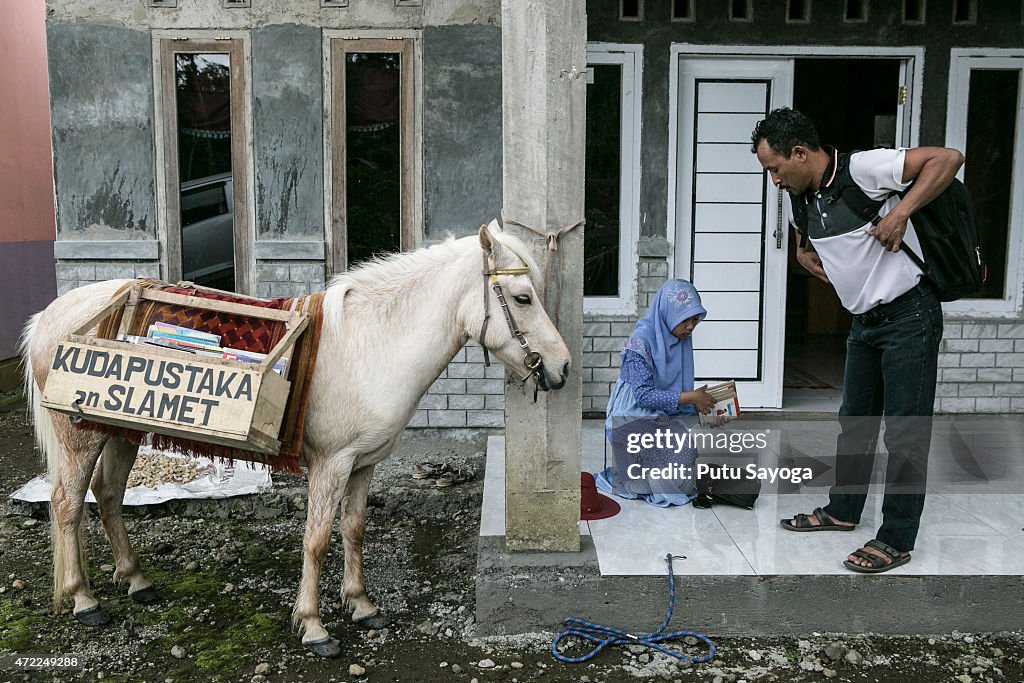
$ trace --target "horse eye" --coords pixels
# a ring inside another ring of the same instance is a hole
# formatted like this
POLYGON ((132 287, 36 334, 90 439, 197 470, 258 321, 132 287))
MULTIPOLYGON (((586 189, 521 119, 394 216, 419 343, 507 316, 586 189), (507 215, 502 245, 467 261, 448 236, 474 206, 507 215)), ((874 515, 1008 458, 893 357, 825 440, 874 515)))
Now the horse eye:
POLYGON ((522 305, 529 305, 531 302, 531 297, 528 295, 515 295, 514 298, 516 302, 522 305))

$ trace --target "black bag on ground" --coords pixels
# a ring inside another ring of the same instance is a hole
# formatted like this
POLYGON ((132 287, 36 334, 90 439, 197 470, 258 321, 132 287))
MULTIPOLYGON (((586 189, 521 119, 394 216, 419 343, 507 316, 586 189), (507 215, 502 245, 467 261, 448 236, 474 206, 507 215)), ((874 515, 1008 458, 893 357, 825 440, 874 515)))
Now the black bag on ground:
POLYGON ((762 482, 755 476, 751 476, 744 467, 732 466, 713 463, 707 463, 710 473, 699 476, 696 482, 698 497, 693 503, 695 507, 709 508, 716 503, 726 504, 751 509, 759 496, 762 482))
MULTIPOLYGON (((911 216, 923 253, 919 255, 905 243, 901 243, 901 248, 922 271, 934 286, 940 301, 953 301, 974 294, 980 290, 987 277, 987 270, 979 237, 974 210, 967 187, 955 177, 948 187, 934 199, 911 216)), ((849 208, 875 225, 879 222, 878 210, 886 200, 873 200, 864 193, 851 177, 847 161, 850 154, 840 155, 834 191, 849 208)), ((897 194, 902 198, 909 189, 897 194)))

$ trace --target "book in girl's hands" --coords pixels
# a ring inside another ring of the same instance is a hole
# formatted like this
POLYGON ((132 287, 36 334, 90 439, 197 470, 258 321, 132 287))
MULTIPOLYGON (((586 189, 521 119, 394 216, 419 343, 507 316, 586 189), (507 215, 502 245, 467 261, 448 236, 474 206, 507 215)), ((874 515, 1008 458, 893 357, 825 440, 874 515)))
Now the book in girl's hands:
POLYGON ((738 417, 741 413, 734 380, 708 387, 707 391, 715 401, 710 414, 700 414, 700 426, 719 426, 738 417))

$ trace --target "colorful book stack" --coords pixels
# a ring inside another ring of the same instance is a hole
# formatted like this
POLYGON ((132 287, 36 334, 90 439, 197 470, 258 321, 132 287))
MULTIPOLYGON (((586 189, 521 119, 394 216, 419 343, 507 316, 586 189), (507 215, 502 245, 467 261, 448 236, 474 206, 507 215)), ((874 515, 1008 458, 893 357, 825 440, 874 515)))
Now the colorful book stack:
MULTIPOLYGON (((222 358, 247 363, 260 363, 266 358, 266 354, 233 349, 224 349, 222 358)), ((283 374, 284 369, 287 363, 287 358, 283 357, 276 361, 273 370, 279 374, 283 374)))
POLYGON ((159 345, 190 351, 199 355, 221 358, 223 351, 220 345, 221 336, 195 330, 166 323, 155 323, 148 328, 147 343, 155 343, 159 345))
MULTIPOLYGON (((266 358, 266 354, 229 348, 220 347, 221 336, 167 323, 154 323, 149 327, 147 336, 122 335, 120 339, 131 343, 154 345, 208 357, 224 359, 240 362, 259 364, 266 358)), ((272 369, 279 374, 283 375, 288 359, 282 356, 275 364, 272 369)))

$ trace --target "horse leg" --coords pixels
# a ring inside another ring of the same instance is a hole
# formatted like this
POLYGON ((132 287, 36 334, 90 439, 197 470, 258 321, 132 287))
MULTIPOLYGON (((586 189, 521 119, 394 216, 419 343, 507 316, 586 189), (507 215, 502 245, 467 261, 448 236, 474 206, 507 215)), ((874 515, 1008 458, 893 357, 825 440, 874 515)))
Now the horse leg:
POLYGON ((112 549, 116 568, 114 575, 115 581, 128 580, 128 594, 139 604, 153 604, 161 598, 142 573, 140 562, 130 543, 122 516, 122 507, 126 483, 138 452, 138 446, 120 438, 110 438, 105 447, 91 485, 105 532, 112 549))
POLYGON ((354 471, 349 479, 344 498, 341 525, 345 553, 343 598, 346 605, 353 607, 352 620, 357 624, 368 629, 378 629, 387 626, 389 621, 375 606, 366 594, 363 570, 363 558, 362 549, 366 520, 368 491, 374 468, 373 464, 354 471))
MULTIPOLYGON (((59 447, 57 467, 51 470, 53 482, 51 497, 54 563, 54 594, 55 608, 59 608, 62 595, 69 592, 74 598, 74 614, 77 620, 90 627, 108 623, 110 618, 89 591, 81 533, 86 493, 96 463, 107 437, 94 433, 72 429, 66 423, 55 429, 59 447)), ((49 414, 40 419, 52 419, 49 414)))
POLYGON ((330 544, 333 522, 344 491, 356 453, 353 449, 347 449, 329 458, 317 457, 308 463, 308 487, 307 522, 303 540, 303 570, 296 604, 293 610, 292 621, 297 626, 304 645, 320 657, 337 657, 341 651, 322 624, 319 613, 319 582, 323 562, 330 544))

